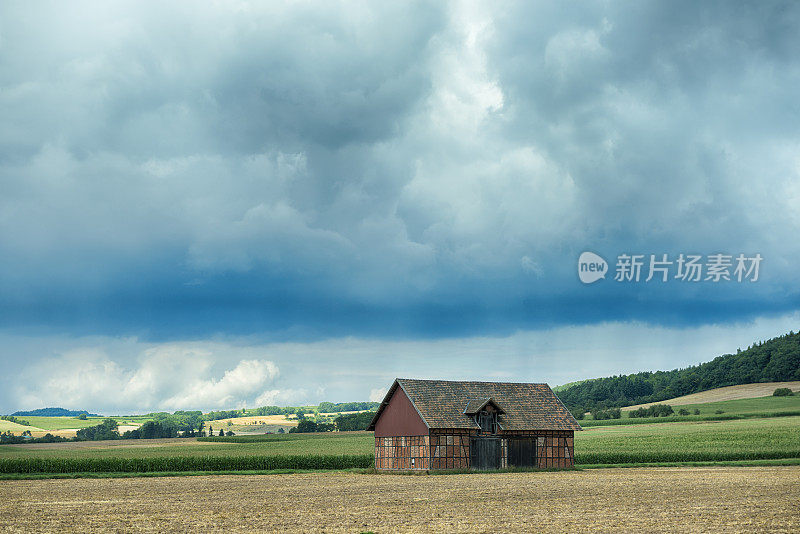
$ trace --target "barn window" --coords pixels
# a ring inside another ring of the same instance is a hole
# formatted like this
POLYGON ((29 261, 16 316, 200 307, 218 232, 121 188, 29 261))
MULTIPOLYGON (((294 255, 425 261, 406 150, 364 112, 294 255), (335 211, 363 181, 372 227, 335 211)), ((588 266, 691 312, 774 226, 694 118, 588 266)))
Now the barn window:
POLYGON ((476 414, 476 421, 480 427, 482 432, 485 432, 493 434, 497 433, 497 412, 490 412, 486 410, 482 410, 476 414))

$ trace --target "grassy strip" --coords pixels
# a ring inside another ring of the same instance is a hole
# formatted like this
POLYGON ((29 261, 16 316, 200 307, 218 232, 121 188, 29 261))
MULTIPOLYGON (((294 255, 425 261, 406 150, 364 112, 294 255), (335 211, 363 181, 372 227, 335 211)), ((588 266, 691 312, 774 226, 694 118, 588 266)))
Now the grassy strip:
POLYGON ((578 423, 583 427, 588 427, 622 425, 651 424, 656 423, 683 422, 710 421, 726 421, 743 419, 788 417, 795 416, 800 416, 800 411, 794 410, 790 411, 762 412, 756 413, 734 414, 698 415, 676 416, 661 417, 635 418, 623 417, 619 419, 595 420, 582 420, 578 423))
POLYGON ((739 461, 796 458, 800 458, 800 448, 793 449, 760 451, 698 450, 693 451, 687 450, 635 451, 597 452, 575 453, 575 463, 579 465, 606 464, 640 464, 670 462, 694 462, 739 461))
POLYGON ((140 473, 153 472, 220 471, 269 471, 282 469, 301 470, 334 470, 354 468, 367 468, 373 465, 373 455, 367 455, 241 456, 185 456, 134 458, 0 458, 0 473, 74 473, 91 472, 98 473, 121 472, 136 472, 140 473))
POLYGON ((752 460, 728 461, 712 461, 706 462, 702 461, 692 462, 669 462, 635 463, 603 464, 584 464, 576 465, 576 469, 593 469, 616 468, 657 467, 692 467, 715 466, 732 466, 745 467, 768 466, 789 466, 800 465, 800 458, 784 458, 780 459, 752 460))

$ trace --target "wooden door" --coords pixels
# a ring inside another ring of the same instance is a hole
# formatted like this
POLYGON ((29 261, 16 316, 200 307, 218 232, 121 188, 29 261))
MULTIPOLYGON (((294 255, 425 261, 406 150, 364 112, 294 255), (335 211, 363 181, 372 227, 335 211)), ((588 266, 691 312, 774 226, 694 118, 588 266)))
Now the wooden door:
POLYGON ((497 438, 488 438, 482 437, 471 439, 471 467, 474 469, 498 469, 500 466, 500 440, 497 438))
POLYGON ((508 462, 510 466, 527 467, 536 467, 536 453, 535 438, 515 438, 508 441, 508 462))

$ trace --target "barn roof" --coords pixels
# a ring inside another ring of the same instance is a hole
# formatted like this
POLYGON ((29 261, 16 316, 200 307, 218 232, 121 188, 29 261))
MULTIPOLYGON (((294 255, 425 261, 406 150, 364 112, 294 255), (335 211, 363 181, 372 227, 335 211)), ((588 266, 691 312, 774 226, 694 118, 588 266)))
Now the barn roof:
POLYGON ((484 405, 490 401, 503 411, 498 417, 498 422, 505 431, 524 430, 581 430, 580 426, 547 384, 402 379, 398 378, 394 382, 367 429, 373 431, 377 422, 398 386, 403 390, 428 428, 480 429, 479 425, 465 411, 478 405, 484 405))

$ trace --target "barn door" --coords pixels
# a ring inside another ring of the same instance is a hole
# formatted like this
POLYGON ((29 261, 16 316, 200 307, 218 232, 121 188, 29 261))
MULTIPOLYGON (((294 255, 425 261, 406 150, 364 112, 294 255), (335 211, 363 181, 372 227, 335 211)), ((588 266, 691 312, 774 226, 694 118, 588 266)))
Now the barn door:
POLYGON ((508 445, 509 465, 521 467, 536 467, 536 462, 535 451, 536 451, 534 438, 518 438, 514 439, 510 439, 508 445))
POLYGON ((496 438, 473 438, 471 441, 471 467, 474 469, 498 469, 500 466, 500 440, 496 438))

